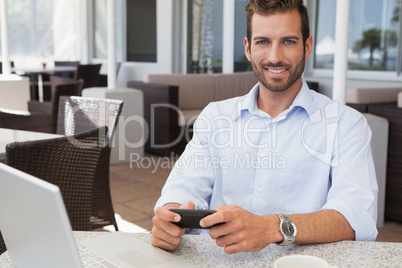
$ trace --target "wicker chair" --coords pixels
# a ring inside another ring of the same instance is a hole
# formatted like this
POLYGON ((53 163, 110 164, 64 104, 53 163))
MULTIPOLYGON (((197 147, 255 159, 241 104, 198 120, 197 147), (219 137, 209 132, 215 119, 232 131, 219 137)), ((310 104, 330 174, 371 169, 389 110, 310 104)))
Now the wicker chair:
POLYGON ((6 128, 23 130, 36 131, 50 133, 54 133, 52 123, 52 116, 48 114, 36 113, 32 113, 25 111, 15 110, 0 108, 0 128, 6 128))
POLYGON ((0 255, 6 251, 7 249, 1 233, 0 231, 0 255))
MULTIPOLYGON (((54 64, 56 67, 61 66, 74 66, 74 67, 78 66, 80 62, 78 61, 55 61, 54 64)), ((74 73, 68 72, 57 72, 56 75, 59 76, 68 78, 72 78, 74 77, 74 73)))
MULTIPOLYGON (((56 83, 52 85, 51 96, 51 100, 47 101, 41 102, 34 100, 28 102, 28 108, 29 112, 37 114, 46 114, 51 115, 52 119, 52 133, 55 133, 57 128, 57 121, 58 115, 57 117, 60 96, 80 96, 83 86, 84 81, 81 79, 77 81, 68 81, 64 83, 56 83)), ((51 81, 52 84, 52 78, 51 81)))
POLYGON ((80 231, 88 231, 93 230, 91 208, 93 190, 98 174, 99 166, 104 164, 103 157, 108 150, 106 133, 108 127, 104 126, 87 132, 71 136, 42 140, 9 143, 6 147, 6 164, 27 173, 56 185, 60 188, 73 230, 80 231))
POLYGON ((57 134, 68 135, 72 135, 90 130, 91 129, 104 125, 108 126, 108 142, 111 142, 123 105, 123 101, 119 100, 96 98, 81 97, 73 96, 67 97, 61 96, 60 98, 57 125, 57 134))
MULTIPOLYGON (((74 81, 81 79, 84 81, 83 88, 83 89, 98 86, 98 81, 100 73, 101 65, 102 64, 78 64, 77 67, 76 71, 74 75, 74 78, 67 78, 62 76, 54 75, 50 77, 50 80, 53 80, 55 84, 56 83, 64 83, 74 81)), ((81 93, 81 91, 79 95, 80 97, 81 93)))
POLYGON ((86 64, 88 65, 79 64, 76 71, 75 76, 75 80, 83 79, 84 81, 83 89, 92 87, 96 87, 98 83, 99 74, 100 72, 101 64, 86 64))
MULTIPOLYGON (((100 73, 98 78, 98 82, 97 86, 100 87, 107 87, 108 81, 108 76, 109 75, 100 73)), ((116 76, 118 76, 120 68, 121 68, 121 62, 118 62, 116 65, 116 76)))
POLYGON ((376 115, 387 119, 389 123, 388 148, 387 163, 387 168, 385 202, 385 218, 391 220, 402 222, 402 168, 401 170, 402 162, 402 108, 400 108, 395 104, 378 104, 374 105, 369 105, 367 108, 368 113, 376 115))
POLYGON ((116 230, 118 230, 114 215, 114 211, 111 199, 109 180, 109 176, 110 154, 111 150, 110 146, 114 131, 116 127, 118 119, 122 109, 123 101, 119 100, 104 99, 77 97, 72 96, 70 97, 60 97, 57 130, 57 134, 72 135, 87 131, 101 125, 108 125, 107 142, 107 147, 102 153, 101 159, 102 163, 99 167, 97 178, 94 183, 93 191, 92 212, 92 223, 94 229, 108 225, 113 224, 116 230))

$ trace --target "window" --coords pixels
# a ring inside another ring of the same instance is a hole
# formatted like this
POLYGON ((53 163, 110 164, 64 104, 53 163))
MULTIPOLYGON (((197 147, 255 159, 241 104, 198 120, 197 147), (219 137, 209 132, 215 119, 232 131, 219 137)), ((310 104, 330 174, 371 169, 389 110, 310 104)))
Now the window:
POLYGON ((188 73, 205 73, 209 72, 218 73, 222 72, 222 55, 223 15, 223 0, 189 0, 188 3, 189 9, 188 13, 189 19, 188 36, 189 50, 190 55, 187 56, 191 59, 188 68, 188 73))
POLYGON ((9 47, 10 59, 14 61, 18 66, 23 65, 33 65, 37 67, 41 66, 40 62, 43 58, 48 57, 53 55, 53 31, 52 27, 53 23, 53 1, 49 0, 8 0, 7 4, 8 14, 9 47))
MULTIPOLYGON (((106 7, 107 9, 107 4, 106 0, 94 0, 93 3, 93 58, 103 59, 107 58, 107 14, 106 7)), ((115 20, 115 36, 116 60, 120 62, 124 59, 123 53, 124 48, 123 45, 123 35, 124 29, 123 25, 124 21, 121 15, 123 11, 123 5, 122 0, 115 0, 115 13, 116 11, 115 20)))
MULTIPOLYGON (((116 28, 116 36, 115 40, 116 44, 116 56, 118 62, 123 60, 140 62, 156 62, 156 11, 156 0, 125 0, 127 1, 115 0, 116 8, 115 24, 116 28), (126 28, 123 24, 127 21, 126 28), (126 8, 124 8, 124 1, 126 4, 126 8)), ((107 5, 106 0, 93 0, 93 54, 94 58, 102 59, 107 58, 107 5)))
POLYGON ((94 46, 93 51, 93 57, 101 59, 103 58, 107 58, 107 20, 106 7, 107 5, 106 0, 97 0, 93 2, 93 42, 94 46))
POLYGON ((246 2, 243 0, 236 0, 235 5, 235 31, 234 62, 234 72, 247 71, 251 71, 251 65, 245 55, 244 46, 244 39, 247 33, 247 26, 245 10, 246 2))
MULTIPOLYGON (((398 60, 399 18, 400 0, 352 0, 350 11, 348 62, 348 70, 396 71, 397 71, 398 60)), ((317 69, 333 69, 335 46, 335 20, 336 0, 318 0, 317 19, 315 58, 314 67, 317 69)))
POLYGON ((127 57, 127 61, 150 62, 157 62, 157 49, 156 26, 157 19, 156 18, 156 0, 126 0, 127 8, 127 57))

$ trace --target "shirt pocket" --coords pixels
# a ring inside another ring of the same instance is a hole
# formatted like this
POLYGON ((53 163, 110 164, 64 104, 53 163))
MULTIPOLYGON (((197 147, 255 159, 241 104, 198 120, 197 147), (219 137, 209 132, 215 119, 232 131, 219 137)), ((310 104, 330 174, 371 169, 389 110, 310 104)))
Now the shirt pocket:
POLYGON ((278 207, 281 213, 293 214, 298 213, 309 213, 319 211, 326 202, 329 182, 329 173, 325 174, 325 170, 322 163, 303 162, 291 163, 288 162, 287 168, 284 169, 278 177, 277 190, 277 195, 278 207))

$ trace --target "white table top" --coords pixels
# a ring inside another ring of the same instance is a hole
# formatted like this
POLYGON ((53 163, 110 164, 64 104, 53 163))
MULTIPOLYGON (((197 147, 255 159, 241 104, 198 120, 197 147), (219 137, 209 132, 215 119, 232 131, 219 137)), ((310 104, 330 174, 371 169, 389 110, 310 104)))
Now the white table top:
POLYGON ((22 141, 39 140, 55 138, 64 136, 63 135, 46 133, 29 131, 10 129, 4 128, 0 128, 0 154, 5 153, 5 148, 7 144, 16 141, 22 141))
POLYGON ((77 68, 76 66, 46 66, 46 68, 41 67, 33 68, 34 67, 21 68, 15 67, 17 68, 13 68, 13 72, 14 71, 18 73, 34 73, 41 74, 45 73, 50 74, 57 72, 75 72, 77 68))
MULTIPOLYGON (((363 267, 367 268, 390 267, 402 267, 402 243, 367 242, 345 241, 325 244, 280 246, 274 244, 267 247, 260 252, 250 253, 241 253, 229 255, 224 253, 223 249, 217 246, 214 241, 208 235, 185 235, 179 247, 175 250, 172 253, 200 267, 266 267, 273 267, 273 262, 280 257, 287 255, 294 255, 298 254, 315 256, 326 260, 331 266, 340 268, 349 267, 363 267)), ((104 232, 74 232, 76 239, 81 240, 95 236, 104 235, 104 232)), ((0 256, 0 267, 12 267, 9 256, 6 252, 0 256)), ((150 243, 151 234, 147 233, 131 234, 148 243, 150 243)))

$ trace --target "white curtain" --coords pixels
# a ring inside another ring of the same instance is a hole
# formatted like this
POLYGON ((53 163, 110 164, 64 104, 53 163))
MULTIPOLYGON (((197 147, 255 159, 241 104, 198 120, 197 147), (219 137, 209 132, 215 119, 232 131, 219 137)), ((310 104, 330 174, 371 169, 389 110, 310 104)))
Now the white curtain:
POLYGON ((202 22, 201 41, 201 45, 200 64, 201 68, 209 72, 213 70, 207 68, 212 68, 211 63, 213 57, 214 41, 214 19, 213 14, 214 4, 213 0, 204 0, 202 16, 202 22))
POLYGON ((54 29, 53 35, 54 51, 54 60, 71 61, 75 61, 80 59, 78 44, 80 43, 80 34, 81 30, 80 27, 85 27, 86 24, 82 25, 79 25, 80 20, 79 18, 80 10, 80 6, 76 0, 55 0, 54 3, 53 30, 54 29))
POLYGON ((192 35, 192 48, 191 53, 192 65, 193 72, 200 73, 211 72, 212 68, 211 64, 213 56, 214 48, 214 27, 216 27, 214 19, 214 0, 193 0, 192 7, 192 19, 191 23, 192 35))

